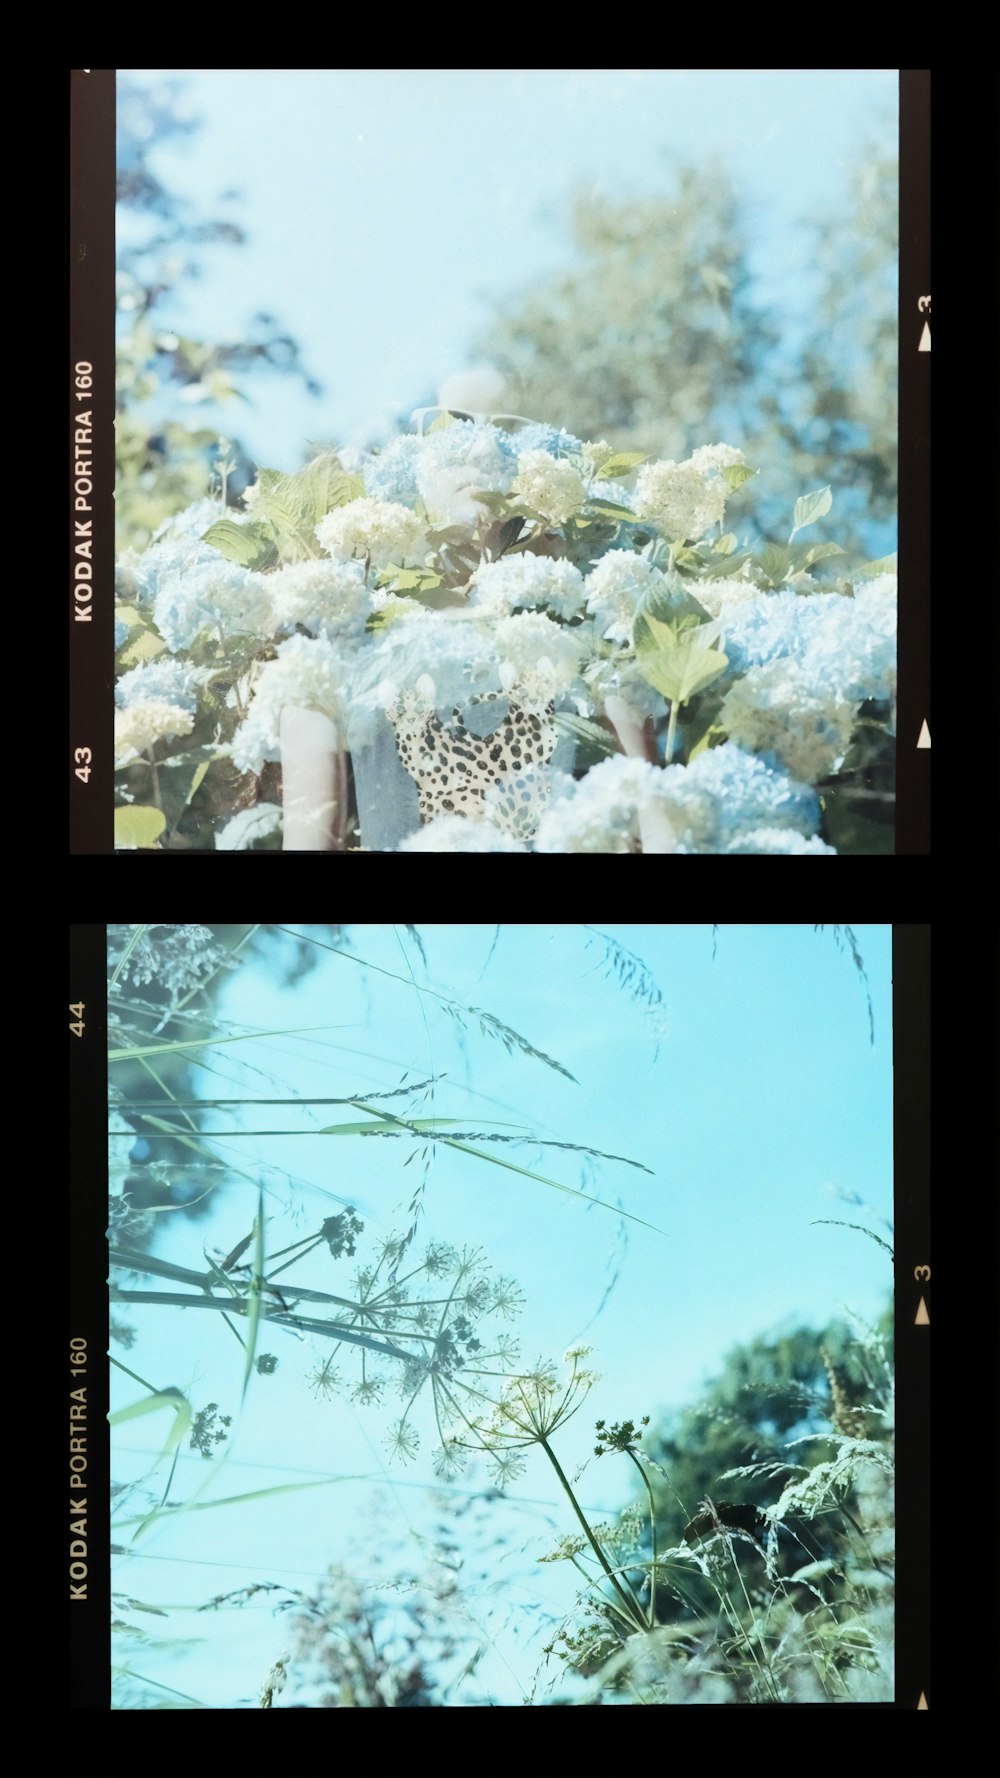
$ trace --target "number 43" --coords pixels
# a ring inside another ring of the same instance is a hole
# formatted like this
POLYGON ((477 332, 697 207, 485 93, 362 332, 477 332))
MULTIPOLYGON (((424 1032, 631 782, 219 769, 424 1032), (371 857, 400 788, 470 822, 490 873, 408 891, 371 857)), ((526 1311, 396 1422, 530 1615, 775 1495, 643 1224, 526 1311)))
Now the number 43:
POLYGON ((76 762, 75 775, 83 782, 88 784, 91 768, 92 753, 90 749, 86 747, 76 748, 74 756, 76 762))
POLYGON ((83 1019, 85 1004, 81 1002, 70 1005, 69 1009, 72 1017, 69 1027, 72 1033, 81 1038, 85 1028, 83 1019))

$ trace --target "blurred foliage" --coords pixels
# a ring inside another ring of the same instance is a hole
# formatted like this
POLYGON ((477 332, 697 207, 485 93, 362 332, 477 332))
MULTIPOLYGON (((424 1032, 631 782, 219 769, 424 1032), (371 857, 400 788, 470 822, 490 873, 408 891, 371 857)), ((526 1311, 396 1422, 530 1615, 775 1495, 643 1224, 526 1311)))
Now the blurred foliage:
POLYGON ((572 255, 565 270, 502 302, 475 351, 507 376, 511 403, 524 413, 563 425, 577 435, 679 461, 700 445, 720 439, 738 445, 762 470, 760 493, 763 534, 780 539, 786 513, 801 487, 825 482, 839 492, 837 541, 864 556, 880 555, 895 515, 898 213, 896 161, 867 147, 858 158, 839 210, 802 224, 823 285, 814 323, 794 350, 785 346, 775 318, 755 299, 749 266, 750 230, 735 184, 720 163, 675 167, 672 190, 619 202, 586 190, 575 196, 569 218, 572 255))
MULTIPOLYGON (((149 88, 119 77, 117 174, 118 244, 116 352, 116 525, 118 548, 143 547, 162 520, 219 485, 213 483, 219 429, 197 424, 198 407, 246 399, 238 379, 262 367, 302 377, 311 394, 321 389, 303 368, 298 344, 268 312, 254 313, 242 333, 211 344, 184 334, 164 322, 161 311, 180 285, 200 277, 202 248, 243 244, 245 232, 228 214, 206 219, 165 187, 152 166, 153 153, 165 142, 191 136, 199 127, 178 80, 164 80, 149 88), (177 404, 191 407, 192 424, 177 418, 177 404)), ((252 461, 238 443, 230 446, 232 462, 225 472, 224 495, 232 504, 255 474, 252 461)), ((227 212, 240 196, 230 190, 218 200, 227 212)))

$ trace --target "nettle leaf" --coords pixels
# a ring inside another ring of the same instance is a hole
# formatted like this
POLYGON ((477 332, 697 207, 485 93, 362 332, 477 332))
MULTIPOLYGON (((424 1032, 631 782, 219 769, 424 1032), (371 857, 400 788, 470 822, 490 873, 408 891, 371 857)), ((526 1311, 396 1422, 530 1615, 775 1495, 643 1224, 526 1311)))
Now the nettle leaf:
POLYGON ((697 642, 697 631, 688 630, 678 633, 669 647, 641 653, 637 656, 637 664, 643 677, 671 702, 684 703, 719 677, 728 665, 728 657, 720 651, 697 642))
POLYGON ((723 468, 721 472, 722 478, 730 490, 734 492, 738 490, 756 474, 755 470, 746 465, 737 464, 723 468))
POLYGON ((141 612, 135 607, 124 604, 115 604, 115 619, 124 623, 131 629, 145 621, 141 612))
POLYGON ((617 479, 628 475, 632 470, 648 460, 648 454, 637 452, 618 452, 605 461, 599 468, 598 473, 601 478, 617 479))
POLYGON ((114 835, 116 848, 137 849, 153 847, 166 828, 166 818, 160 809, 148 806, 132 805, 115 809, 114 818, 114 835))
POLYGON ((793 515, 793 527, 789 541, 802 529, 812 524, 825 515, 831 510, 833 499, 831 490, 829 486, 813 493, 803 496, 796 500, 793 515))

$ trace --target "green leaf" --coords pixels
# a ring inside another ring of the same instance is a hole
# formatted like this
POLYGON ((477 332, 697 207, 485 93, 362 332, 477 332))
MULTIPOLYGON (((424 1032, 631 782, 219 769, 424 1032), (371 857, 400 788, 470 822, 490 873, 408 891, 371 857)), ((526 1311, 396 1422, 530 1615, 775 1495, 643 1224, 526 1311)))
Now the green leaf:
POLYGON ((726 533, 715 541, 714 550, 717 555, 730 556, 736 549, 738 540, 736 534, 726 533))
POLYGON ((692 762, 703 751, 710 748, 725 738, 727 732, 720 724, 712 722, 707 726, 696 741, 688 749, 688 763, 692 762))
POLYGON ((129 805, 115 810, 114 821, 115 848, 128 849, 153 848, 168 824, 162 810, 151 806, 129 805))
POLYGON ((750 466, 737 464, 723 468, 721 472, 722 478, 730 490, 734 492, 740 489, 748 480, 752 479, 756 472, 750 466))
POLYGON ((185 799, 185 807, 191 803, 209 769, 212 760, 204 760, 197 766, 185 799))
POLYGON ((607 478, 614 479, 626 476, 639 465, 648 460, 648 454, 637 452, 618 452, 609 458, 599 467, 598 474, 600 478, 607 478))
POLYGON ((115 604, 115 616, 117 620, 123 622, 130 628, 144 622, 143 616, 137 608, 124 604, 115 604))
POLYGON ((765 544, 756 559, 756 564, 771 586, 779 585, 789 570, 790 564, 790 555, 788 550, 772 544, 765 544))
POLYGON ((166 649, 167 645, 152 629, 146 628, 123 649, 120 659, 123 666, 131 666, 150 661, 166 649))
POLYGON ((896 573, 898 569, 898 553, 894 552, 882 558, 869 561, 864 564, 857 570, 858 574, 865 576, 887 573, 896 573))
POLYGON ((260 559, 262 548, 267 539, 255 524, 240 525, 228 520, 221 520, 214 523, 202 536, 202 540, 208 543, 227 559, 247 568, 256 568, 262 565, 260 559))
POLYGON ((556 712, 553 720, 557 730, 574 738, 580 746, 597 752, 602 756, 615 753, 621 750, 614 737, 598 724, 567 711, 556 712))
POLYGON ((262 1311, 263 1282, 265 1259, 264 1214, 263 1191, 262 1185, 258 1190, 258 1208, 254 1231, 254 1256, 249 1293, 248 1331, 246 1342, 246 1356, 241 1400, 245 1401, 253 1368, 262 1311))
POLYGON ((671 646, 671 638, 685 630, 699 628, 711 622, 709 614, 691 591, 688 583, 676 579, 663 591, 659 591, 645 597, 639 606, 635 627, 636 648, 640 653, 644 649, 655 651, 671 646))
POLYGON ((173 1426, 160 1453, 161 1457, 177 1449, 192 1422, 192 1409, 187 1399, 179 1389, 171 1387, 151 1394, 125 1408, 108 1415, 108 1424, 115 1426, 152 1412, 168 1407, 174 1412, 175 1418, 173 1426))
POLYGON ((634 524, 640 523, 635 514, 630 508, 601 499, 588 499, 585 508, 586 513, 614 519, 620 522, 628 522, 634 524))
POLYGON ((833 501, 831 489, 827 487, 797 499, 795 505, 793 515, 793 527, 789 541, 802 529, 812 524, 831 510, 833 501))
POLYGON ((842 547, 833 542, 826 542, 810 547, 802 559, 800 566, 804 569, 808 569, 817 562, 835 556, 846 553, 842 547))
POLYGON ((728 665, 728 657, 720 651, 699 645, 690 633, 681 638, 673 649, 640 655, 637 662, 642 676, 671 702, 684 703, 719 677, 728 665))

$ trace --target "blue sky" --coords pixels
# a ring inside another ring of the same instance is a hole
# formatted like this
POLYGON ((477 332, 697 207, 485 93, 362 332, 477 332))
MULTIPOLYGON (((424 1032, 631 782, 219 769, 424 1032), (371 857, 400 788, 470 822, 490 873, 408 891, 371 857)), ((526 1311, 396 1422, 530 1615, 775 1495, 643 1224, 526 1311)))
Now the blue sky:
POLYGON ((218 215, 220 194, 236 188, 243 200, 228 209, 250 232, 246 248, 206 252, 204 275, 163 318, 204 338, 240 337, 254 311, 269 310, 300 340, 308 367, 326 386, 316 401, 286 378, 254 378, 251 405, 227 421, 264 463, 291 470, 313 439, 360 442, 386 433, 398 414, 433 398, 438 383, 467 364, 470 344, 497 298, 566 263, 563 221, 568 194, 579 184, 609 195, 661 190, 675 160, 724 157, 745 193, 754 241, 751 262, 760 298, 774 306, 789 341, 810 321, 817 287, 807 220, 844 201, 848 168, 869 139, 895 143, 898 80, 893 70, 128 70, 143 83, 181 73, 203 128, 187 141, 171 138, 154 162, 168 188, 191 199, 203 214, 218 215))
MULTIPOLYGON (((595 1417, 653 1416, 689 1401, 736 1342, 804 1322, 821 1325, 848 1308, 873 1321, 886 1305, 892 1273, 875 1243, 819 1220, 871 1221, 893 1215, 890 927, 855 927, 871 985, 876 1041, 870 1046, 865 998, 850 959, 810 926, 721 926, 714 962, 709 925, 600 927, 645 961, 664 993, 658 1040, 642 1009, 602 972, 602 944, 582 927, 503 926, 487 967, 495 927, 422 926, 427 966, 397 928, 352 926, 354 955, 389 975, 319 950, 317 968, 289 987, 256 963, 233 973, 218 1009, 233 1031, 302 1031, 213 1050, 210 1073, 195 1071, 201 1094, 361 1094, 396 1086, 404 1069, 442 1076, 434 1109, 473 1128, 491 1119, 643 1161, 650 1174, 608 1161, 589 1179, 573 1154, 530 1146, 504 1150, 513 1160, 620 1205, 651 1228, 453 1151, 439 1151, 427 1186, 425 1237, 484 1246, 494 1268, 518 1279, 526 1298, 520 1331, 525 1355, 555 1356, 585 1338, 602 1379, 561 1440, 565 1467, 586 1459, 595 1417), (573 1072, 576 1083, 473 1032, 463 1039, 432 997, 415 993, 415 981, 496 1015, 573 1072), (872 1209, 863 1214, 834 1194, 853 1192, 872 1209)), ((283 1630, 267 1610, 194 1615, 203 1599, 266 1576, 306 1586, 329 1560, 365 1560, 376 1543, 404 1566, 430 1513, 432 1428, 420 1420, 424 1446, 408 1470, 388 1465, 384 1441, 390 1409, 316 1400, 305 1382, 319 1355, 277 1328, 264 1344, 281 1358, 274 1377, 253 1378, 246 1414, 238 1416, 242 1355, 212 1317, 149 1307, 132 1313, 141 1337, 123 1359, 142 1377, 234 1412, 233 1434, 218 1469, 185 1451, 175 1494, 207 1500, 330 1474, 364 1479, 158 1523, 124 1562, 116 1584, 141 1600, 173 1608, 173 1630, 208 1639, 154 1668, 157 1678, 221 1707, 250 1696, 281 1649, 283 1630)), ((356 1258, 399 1225, 414 1182, 403 1142, 301 1135, 232 1137, 218 1149, 267 1186, 269 1251, 303 1235, 349 1197, 368 1224, 356 1258)), ((568 1527, 550 1474, 539 1457, 497 1512, 515 1551, 506 1571, 511 1597, 543 1613, 566 1608, 572 1590, 562 1565, 537 1567, 536 1556, 568 1527)), ((156 1253, 197 1269, 250 1231, 256 1191, 235 1181, 218 1193, 208 1219, 160 1218, 156 1253)), ((152 1416, 115 1429, 116 1474, 141 1476, 165 1431, 152 1416)), ((505 1662, 481 1670, 501 1701, 516 1701, 510 1668, 526 1683, 539 1655, 512 1627, 501 1636, 505 1662)), ((342 1112, 241 1108, 225 1128, 314 1130, 342 1112)), ((584 1503, 606 1513, 627 1497, 627 1481, 604 1464, 579 1484, 584 1503)), ((322 1254, 295 1274, 303 1284, 339 1291, 351 1268, 322 1254)), ((113 1407, 136 1400, 137 1385, 113 1371, 113 1407)), ((475 1488, 487 1479, 475 1470, 457 1486, 475 1488)))

